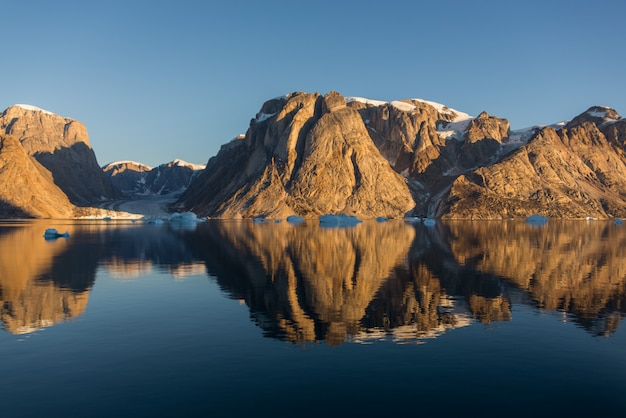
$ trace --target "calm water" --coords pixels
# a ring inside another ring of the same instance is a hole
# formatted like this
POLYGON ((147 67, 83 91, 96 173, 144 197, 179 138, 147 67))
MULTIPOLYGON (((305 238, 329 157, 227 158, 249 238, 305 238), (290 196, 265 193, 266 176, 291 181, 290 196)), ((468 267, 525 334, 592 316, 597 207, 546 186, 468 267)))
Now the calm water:
POLYGON ((432 228, 400 222, 366 223, 348 229, 321 229, 314 224, 227 222, 211 221, 192 229, 127 223, 35 221, 0 223, 0 416, 5 417, 30 416, 379 416, 626 416, 626 335, 623 321, 626 311, 626 227, 600 222, 552 222, 540 228, 519 222, 472 222, 439 224, 432 228), (43 231, 50 226, 71 233, 70 239, 43 240, 43 231))

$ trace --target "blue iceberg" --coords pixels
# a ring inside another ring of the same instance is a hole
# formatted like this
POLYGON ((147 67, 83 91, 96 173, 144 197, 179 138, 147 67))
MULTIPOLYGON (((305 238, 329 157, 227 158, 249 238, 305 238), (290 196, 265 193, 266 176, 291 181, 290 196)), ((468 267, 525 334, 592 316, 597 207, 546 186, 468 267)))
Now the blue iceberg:
POLYGON ((69 238, 70 235, 69 232, 60 233, 54 228, 49 228, 45 230, 44 235, 44 239, 48 240, 60 238, 69 238))
POLYGON ((296 215, 291 215, 286 218, 286 219, 288 223, 295 225, 300 224, 304 222, 304 218, 301 217, 296 215))

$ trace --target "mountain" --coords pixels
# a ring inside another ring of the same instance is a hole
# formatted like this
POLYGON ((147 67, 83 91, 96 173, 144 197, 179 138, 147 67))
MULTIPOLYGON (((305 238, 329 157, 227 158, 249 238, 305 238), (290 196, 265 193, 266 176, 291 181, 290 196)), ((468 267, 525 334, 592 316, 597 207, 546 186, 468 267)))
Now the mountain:
POLYGON ((0 192, 0 217, 7 218, 73 218, 75 208, 63 191, 55 184, 51 173, 34 158, 27 153, 16 136, 0 134, 0 192))
POLYGON ((308 217, 328 213, 347 213, 371 218, 378 216, 401 217, 415 206, 405 179, 393 169, 372 142, 359 111, 348 106, 344 97, 333 91, 326 95, 306 93, 295 93, 266 102, 251 123, 246 135, 223 146, 217 155, 209 160, 206 168, 181 196, 178 206, 202 215, 225 218, 254 217, 283 218, 292 214, 308 217))
POLYGON ((191 164, 181 160, 177 159, 173 161, 153 168, 143 164, 131 161, 121 161, 111 163, 103 167, 103 171, 109 176, 113 185, 125 194, 129 196, 148 195, 162 195, 185 190, 191 182, 205 167, 204 165, 191 164))
POLYGON ((345 98, 334 91, 326 95, 295 93, 266 102, 251 123, 246 135, 223 146, 218 155, 210 160, 205 171, 179 199, 180 207, 206 215, 220 217, 282 217, 293 213, 306 217, 328 212, 354 214, 365 218, 379 216, 397 217, 404 215, 467 219, 496 219, 523 218, 536 213, 557 218, 609 218, 626 216, 626 121, 612 108, 593 106, 570 121, 547 126, 511 131, 508 120, 483 112, 475 117, 437 103, 416 99, 385 102, 355 97, 345 98))
POLYGON ((85 206, 98 201, 117 198, 122 196, 113 186, 98 164, 88 138, 86 127, 81 123, 72 119, 62 117, 31 105, 13 105, 0 114, 0 132, 17 137, 21 145, 28 155, 32 156, 51 173, 54 182, 68 197, 72 203, 81 206, 85 206))
POLYGON ((493 164, 465 172, 454 179, 448 195, 439 202, 437 214, 450 218, 505 218, 526 216, 535 212, 557 218, 602 218, 626 216, 626 159, 624 153, 624 143, 626 139, 626 122, 613 109, 592 107, 556 131, 553 127, 546 127, 539 130, 523 145, 504 156, 493 164))

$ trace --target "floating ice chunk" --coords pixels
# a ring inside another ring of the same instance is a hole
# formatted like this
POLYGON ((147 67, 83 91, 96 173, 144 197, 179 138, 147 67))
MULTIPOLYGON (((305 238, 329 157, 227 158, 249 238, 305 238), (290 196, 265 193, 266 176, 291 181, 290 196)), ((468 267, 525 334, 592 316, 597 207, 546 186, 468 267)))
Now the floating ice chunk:
POLYGON ((616 218, 614 222, 615 225, 623 225, 624 223, 624 221, 620 218, 616 218))
POLYGON ((44 235, 43 234, 45 240, 51 239, 55 239, 63 237, 64 238, 69 238, 70 234, 66 231, 65 233, 60 233, 54 228, 49 228, 45 230, 44 235))
POLYGON ((322 227, 353 227, 362 222, 362 221, 355 216, 348 215, 342 214, 337 215, 331 214, 326 214, 319 217, 320 225, 322 227))
POLYGON ((182 213, 174 213, 170 215, 169 220, 170 223, 196 223, 203 222, 205 219, 198 218, 195 213, 191 212, 184 212, 182 213))
POLYGON ((389 218, 381 216, 380 216, 376 218, 376 221, 380 223, 386 222, 389 221, 389 218))
POLYGON ((257 217, 253 219, 253 222, 256 223, 264 223, 265 221, 265 219, 261 217, 257 217))
POLYGON ((161 219, 146 219, 145 218, 144 223, 154 225, 163 225, 164 223, 165 222, 161 219))
POLYGON ((539 226, 544 225, 548 223, 548 218, 542 215, 532 215, 526 218, 526 223, 531 224, 529 225, 539 226))
POLYGON ((436 225, 436 223, 435 219, 429 218, 428 218, 423 221, 424 226, 431 227, 436 225))
POLYGON ((291 215, 286 218, 288 223, 296 225, 304 222, 304 218, 301 217, 296 215, 291 215))

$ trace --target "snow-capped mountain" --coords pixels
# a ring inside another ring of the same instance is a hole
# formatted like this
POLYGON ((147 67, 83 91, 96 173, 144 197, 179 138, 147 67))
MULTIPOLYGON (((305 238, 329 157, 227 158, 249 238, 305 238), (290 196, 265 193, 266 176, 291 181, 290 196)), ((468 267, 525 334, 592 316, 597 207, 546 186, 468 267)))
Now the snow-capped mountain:
POLYGON ((225 145, 209 163, 205 171, 180 198, 179 205, 202 215, 225 217, 281 216, 290 212, 304 217, 329 212, 355 214, 365 217, 406 214, 456 218, 500 218, 523 217, 536 213, 565 218, 601 218, 626 216, 626 122, 612 109, 596 105, 570 121, 512 131, 507 120, 483 112, 475 117, 438 103, 420 99, 408 99, 388 102, 357 97, 345 98, 335 91, 325 95, 298 92, 267 101, 251 122, 246 135, 225 145), (378 153, 404 180, 404 188, 376 162, 378 153), (412 209, 404 209, 407 198, 412 209), (374 142, 374 150, 366 145, 374 142), (387 189, 376 188, 385 183, 387 189))
POLYGON ((104 172, 110 177, 113 184, 126 195, 130 196, 163 195, 182 191, 186 189, 190 183, 206 165, 194 164, 178 159, 153 168, 141 163, 132 161, 120 161, 111 163, 103 167, 104 172))

